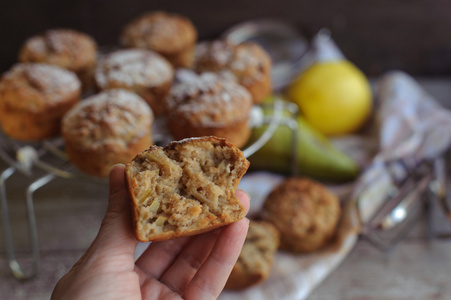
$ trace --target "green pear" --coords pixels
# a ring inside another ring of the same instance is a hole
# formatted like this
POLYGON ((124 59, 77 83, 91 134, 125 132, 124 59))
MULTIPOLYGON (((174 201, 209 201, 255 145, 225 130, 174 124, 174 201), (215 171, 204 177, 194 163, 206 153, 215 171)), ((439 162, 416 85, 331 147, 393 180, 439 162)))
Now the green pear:
MULTIPOLYGON (((298 175, 304 175, 321 181, 332 182, 336 183, 350 181, 356 178, 360 171, 360 169, 356 162, 344 153, 333 146, 330 140, 311 126, 300 116, 296 119, 298 124, 296 157, 297 159, 297 169, 298 175)), ((251 163, 251 169, 256 170, 266 170, 276 172, 289 174, 291 167, 292 131, 286 126, 279 125, 271 139, 259 150, 248 158, 251 163)), ((254 142, 266 130, 267 124, 257 128, 254 128, 250 139, 250 143, 254 142)))

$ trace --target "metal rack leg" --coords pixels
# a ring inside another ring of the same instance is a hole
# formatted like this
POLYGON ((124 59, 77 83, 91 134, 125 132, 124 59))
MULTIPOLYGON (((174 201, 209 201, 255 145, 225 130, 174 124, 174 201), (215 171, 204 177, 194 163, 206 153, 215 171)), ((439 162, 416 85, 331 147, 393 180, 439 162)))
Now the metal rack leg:
POLYGON ((37 275, 39 271, 40 257, 36 220, 33 199, 34 192, 54 179, 56 175, 50 174, 40 178, 30 184, 26 191, 26 199, 27 215, 32 255, 32 269, 28 274, 24 272, 22 267, 20 265, 15 256, 14 244, 12 238, 11 222, 9 216, 8 202, 6 190, 6 180, 12 176, 16 171, 15 167, 10 167, 1 173, 0 178, 0 202, 2 210, 2 216, 5 238, 6 252, 9 266, 13 276, 18 279, 21 280, 31 279, 37 275))
POLYGON ((2 216, 4 232, 6 252, 7 256, 8 262, 9 267, 14 277, 21 279, 23 274, 21 270, 20 266, 15 257, 14 245, 12 239, 11 223, 10 222, 8 204, 6 190, 6 180, 16 172, 16 170, 14 167, 10 167, 2 172, 0 176, 0 200, 2 216))

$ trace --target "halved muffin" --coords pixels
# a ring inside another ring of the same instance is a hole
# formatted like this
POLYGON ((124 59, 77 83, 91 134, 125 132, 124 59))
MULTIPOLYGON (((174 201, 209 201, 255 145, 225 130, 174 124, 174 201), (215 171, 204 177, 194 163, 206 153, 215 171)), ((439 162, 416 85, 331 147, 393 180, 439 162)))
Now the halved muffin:
POLYGON ((236 189, 241 178, 247 170, 249 165, 242 152, 224 139, 213 137, 203 137, 187 139, 171 143, 164 148, 157 146, 153 146, 137 155, 125 168, 127 186, 132 200, 133 224, 137 239, 141 241, 160 241, 182 236, 194 235, 235 222, 243 218, 245 214, 243 205, 235 195, 236 189))

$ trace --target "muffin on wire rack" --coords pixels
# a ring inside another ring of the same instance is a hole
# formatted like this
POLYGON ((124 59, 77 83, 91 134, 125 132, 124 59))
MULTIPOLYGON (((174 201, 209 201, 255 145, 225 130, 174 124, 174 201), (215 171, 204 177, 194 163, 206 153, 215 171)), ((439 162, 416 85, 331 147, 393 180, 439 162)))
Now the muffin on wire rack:
POLYGON ((153 120, 153 113, 144 100, 134 93, 121 89, 113 89, 88 97, 71 109, 64 117, 62 124, 62 134, 66 144, 66 152, 70 161, 81 170, 91 175, 99 177, 106 177, 112 165, 119 163, 127 163, 139 152, 149 147, 153 142, 151 128, 153 120))
POLYGON ((157 53, 152 51, 140 49, 126 49, 115 51, 105 56, 99 63, 95 71, 95 79, 96 85, 99 90, 104 90, 118 88, 126 89, 134 92, 141 96, 149 105, 152 109, 154 114, 158 116, 163 114, 165 105, 164 100, 168 94, 172 84, 174 76, 174 71, 172 65, 163 57, 157 53))
POLYGON ((34 63, 15 64, 10 70, 4 73, 0 81, 0 125, 4 134, 14 139, 28 141, 34 141, 41 140, 59 135, 61 126, 61 119, 66 112, 80 101, 81 86, 80 81, 74 73, 60 67, 51 65, 34 63))
POLYGON ((50 29, 41 34, 33 36, 27 39, 22 46, 19 53, 19 62, 30 62, 45 63, 59 66, 69 70, 75 72, 81 81, 85 90, 92 88, 93 80, 93 73, 97 60, 97 45, 94 39, 85 33, 70 29, 50 29))
POLYGON ((190 67, 192 63, 194 50, 197 37, 197 30, 189 19, 181 15, 177 14, 160 11, 146 13, 132 21, 124 27, 120 39, 120 43, 126 47, 147 49, 155 51, 159 53, 169 60, 175 68, 184 67, 190 67))
POLYGON ((254 104, 260 104, 266 97, 270 95, 272 90, 271 77, 271 69, 272 65, 271 58, 261 46, 256 43, 251 42, 247 42, 236 45, 224 40, 215 40, 200 43, 196 48, 195 55, 194 68, 198 73, 207 72, 218 72, 223 70, 227 70, 231 72, 237 77, 238 83, 244 86, 251 94, 254 104))
POLYGON ((166 101, 166 108, 168 127, 175 140, 192 137, 211 136, 221 137, 226 139, 237 147, 241 147, 245 145, 251 133, 251 129, 248 123, 249 115, 252 105, 252 100, 250 95, 246 89, 234 81, 234 77, 227 73, 216 74, 214 73, 204 73, 199 75, 193 72, 185 71, 182 76, 179 76, 179 82, 174 85, 166 101))

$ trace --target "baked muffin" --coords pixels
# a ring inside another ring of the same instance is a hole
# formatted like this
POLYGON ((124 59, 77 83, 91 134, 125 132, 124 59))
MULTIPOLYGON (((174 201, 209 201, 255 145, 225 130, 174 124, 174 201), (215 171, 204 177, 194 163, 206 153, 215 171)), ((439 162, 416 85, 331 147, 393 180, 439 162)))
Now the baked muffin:
POLYGON ((312 252, 325 246, 331 239, 334 235, 340 217, 341 211, 339 199, 324 186, 322 184, 306 178, 293 177, 287 179, 278 186, 270 193, 265 201, 261 214, 262 218, 274 224, 281 234, 281 249, 297 253, 305 253, 312 252))
POLYGON ((249 113, 252 106, 252 100, 250 95, 245 88, 241 86, 227 76, 211 73, 204 73, 200 75, 191 72, 182 77, 178 83, 174 85, 166 101, 166 111, 169 130, 176 140, 190 137, 209 136, 215 136, 225 138, 237 147, 243 146, 247 141, 251 133, 251 129, 248 123, 249 113))
POLYGON ((45 63, 59 66, 69 70, 75 72, 81 81, 85 90, 91 89, 93 81, 93 72, 97 58, 97 45, 93 38, 83 33, 69 29, 51 29, 41 34, 33 36, 26 40, 22 46, 19 53, 19 62, 30 62, 45 63))
POLYGON ((272 90, 271 77, 271 58, 261 46, 256 43, 251 42, 247 42, 235 45, 225 40, 216 40, 201 43, 196 47, 194 69, 198 72, 217 72, 223 70, 230 70, 237 78, 239 83, 245 87, 250 93, 255 104, 261 103, 266 97, 270 95, 272 90))
POLYGON ((20 140, 40 140, 58 135, 61 127, 61 119, 66 112, 80 100, 81 86, 80 81, 74 73, 56 66, 35 63, 15 64, 8 72, 4 73, 0 81, 0 125, 4 133, 12 138, 20 140))
POLYGON ((225 287, 227 289, 241 290, 264 281, 270 274, 271 268, 273 263, 274 257, 279 245, 279 232, 271 223, 263 221, 251 221, 249 225, 247 236, 239 257, 229 277, 225 287))
POLYGON ((113 89, 88 97, 71 109, 64 117, 62 124, 62 134, 66 144, 66 152, 69 160, 81 170, 93 176, 104 177, 108 175, 110 167, 118 163, 127 163, 139 152, 149 147, 152 143, 151 127, 153 120, 153 115, 151 110, 141 97, 131 92, 119 89, 113 89))
POLYGON ((203 137, 172 142, 164 148, 153 146, 137 155, 125 168, 126 181, 129 193, 132 200, 133 224, 137 239, 144 242, 149 241, 160 241, 182 236, 194 235, 220 227, 242 219, 245 214, 244 208, 239 200, 235 195, 236 189, 241 178, 248 169, 249 163, 244 157, 241 151, 225 140, 214 137, 203 137))
POLYGON ((157 53, 151 51, 139 49, 128 49, 124 50, 119 50, 111 53, 104 58, 100 60, 95 72, 95 82, 99 90, 103 90, 115 88, 123 88, 134 92, 141 96, 151 107, 155 115, 161 115, 164 111, 164 101, 170 90, 174 76, 174 72, 173 68, 169 62, 157 53))
POLYGON ((195 46, 197 38, 197 33, 196 29, 189 19, 181 15, 159 11, 146 13, 127 24, 124 28, 120 38, 120 43, 125 47, 149 49, 159 53, 168 59, 175 68, 184 67, 190 67, 192 63, 195 46))

